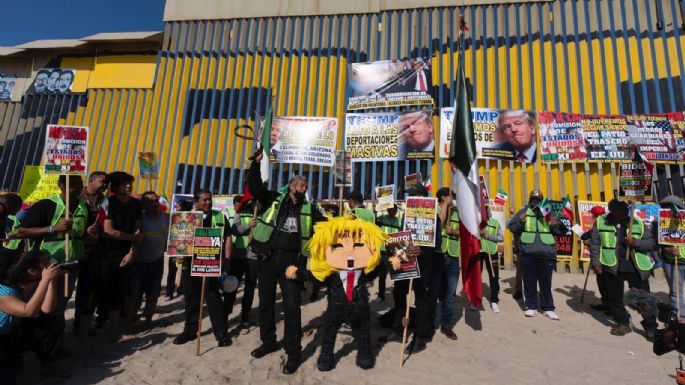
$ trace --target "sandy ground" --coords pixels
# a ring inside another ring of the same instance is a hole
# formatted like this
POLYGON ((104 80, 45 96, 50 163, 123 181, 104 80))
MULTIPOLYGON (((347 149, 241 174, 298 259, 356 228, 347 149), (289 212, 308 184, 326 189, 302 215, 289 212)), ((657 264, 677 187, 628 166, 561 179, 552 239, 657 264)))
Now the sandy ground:
MULTIPOLYGON (((176 299, 170 302, 160 302, 159 318, 172 324, 139 333, 131 340, 116 344, 104 342, 102 336, 92 337, 89 351, 78 351, 72 336, 68 334, 66 345, 85 358, 60 360, 65 367, 71 367, 71 378, 40 378, 35 357, 28 356, 19 380, 24 384, 220 384, 468 384, 577 384, 600 383, 625 384, 674 384, 674 369, 677 365, 677 354, 673 352, 661 357, 654 355, 639 326, 639 316, 633 312, 634 332, 624 337, 610 336, 609 330, 612 323, 606 316, 590 309, 589 304, 598 302, 595 278, 591 276, 584 305, 579 302, 584 276, 579 274, 555 274, 553 295, 561 321, 553 321, 539 314, 531 319, 524 317, 521 307, 510 295, 513 278, 513 271, 502 271, 501 314, 491 313, 487 300, 480 311, 470 311, 462 293, 458 297, 456 307, 458 341, 451 341, 438 332, 425 351, 407 357, 404 368, 400 369, 400 343, 379 343, 378 338, 388 333, 380 327, 376 316, 372 318, 372 340, 377 359, 375 368, 364 372, 355 365, 356 349, 349 329, 342 328, 336 343, 336 369, 322 374, 316 367, 320 337, 321 315, 325 307, 325 299, 308 304, 309 289, 303 293, 303 364, 294 375, 286 376, 280 372, 286 356, 282 350, 257 360, 248 353, 259 345, 259 331, 256 327, 247 331, 238 329, 235 318, 231 318, 230 328, 234 343, 231 347, 218 348, 212 334, 203 334, 201 356, 195 357, 195 342, 180 346, 172 345, 172 338, 182 330, 183 304, 176 299)), ((666 297, 667 287, 663 278, 652 278, 652 287, 662 298, 666 297)), ((392 304, 387 302, 371 305, 376 315, 386 311, 392 304)), ((202 326, 206 333, 211 324, 206 317, 202 326)), ((282 337, 283 322, 278 322, 278 337, 282 337)), ((67 324, 71 332, 71 312, 67 324)), ((256 313, 253 309, 252 318, 256 322, 256 313)))

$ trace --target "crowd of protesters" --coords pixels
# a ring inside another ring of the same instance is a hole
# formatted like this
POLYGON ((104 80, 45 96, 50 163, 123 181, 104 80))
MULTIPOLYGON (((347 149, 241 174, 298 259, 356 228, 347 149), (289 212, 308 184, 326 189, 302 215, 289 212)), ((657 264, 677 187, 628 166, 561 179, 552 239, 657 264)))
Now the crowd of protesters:
MULTIPOLYGON (((288 279, 285 268, 294 265, 306 270, 308 253, 307 244, 317 222, 327 220, 328 213, 307 199, 308 179, 296 175, 283 190, 270 192, 261 181, 258 154, 250 167, 247 184, 255 199, 243 205, 240 196, 235 197, 235 210, 228 215, 212 207, 212 192, 202 188, 194 192, 193 203, 175 209, 203 212, 203 226, 223 229, 223 270, 234 285, 230 290, 218 279, 208 279, 203 286, 201 278, 190 276, 190 258, 164 258, 170 217, 163 212, 159 194, 149 190, 135 197, 132 190, 134 177, 126 172, 92 172, 84 182, 80 176, 60 176, 58 183, 61 194, 45 198, 22 210, 22 199, 14 193, 0 196, 0 237, 4 240, 0 252, 0 342, 8 348, 0 349, 0 370, 12 380, 21 366, 23 352, 34 351, 44 367, 71 353, 64 347, 66 303, 74 297, 74 333, 84 345, 93 334, 103 333, 114 342, 154 324, 157 305, 162 292, 163 271, 167 265, 165 300, 183 296, 185 321, 183 331, 174 337, 173 344, 180 345, 196 339, 202 289, 218 347, 231 346, 228 324, 237 298, 235 284, 243 284, 243 293, 237 318, 240 329, 254 327, 250 318, 255 294, 259 298, 258 319, 260 343, 250 354, 258 359, 280 349, 276 341, 276 292, 280 286, 284 326, 283 347, 288 357, 281 370, 287 375, 296 372, 301 363, 301 296, 305 278, 288 279)), ((646 253, 658 250, 663 257, 674 307, 678 296, 682 302, 683 264, 675 268, 674 260, 685 257, 683 247, 659 246, 655 238, 656 225, 634 216, 631 232, 625 233, 630 218, 627 203, 611 200, 608 214, 599 209, 591 211, 596 218, 595 227, 582 237, 589 247, 603 302, 593 308, 609 313, 616 322, 610 334, 623 335, 631 331, 629 317, 623 305, 624 282, 649 291, 649 278, 654 262, 646 253)), ((518 284, 515 298, 522 296, 526 318, 540 313, 553 320, 559 320, 551 293, 556 254, 554 235, 566 233, 563 223, 544 215, 537 206, 543 199, 541 191, 531 191, 528 203, 503 224, 490 217, 482 227, 479 260, 489 276, 489 308, 499 314, 499 269, 504 227, 512 232, 522 285, 518 284)), ((412 283, 415 308, 407 354, 425 350, 437 331, 450 340, 457 340, 453 313, 460 273, 459 214, 449 187, 437 190, 436 246, 416 248, 421 276, 412 283)), ((403 228, 403 219, 397 205, 378 215, 365 206, 362 194, 353 190, 349 195, 349 216, 375 223, 389 235, 403 228)), ((401 341, 409 287, 408 281, 396 281, 392 287, 393 309, 380 317, 382 325, 391 329, 387 341, 401 341)), ((387 255, 383 252, 376 302, 386 301, 387 255)), ((648 338, 653 338, 657 321, 646 317, 642 324, 648 338)), ((421 184, 404 191, 410 196, 430 196, 430 192, 421 184)), ((661 202, 666 207, 684 208, 680 198, 671 197, 661 202)), ((314 284, 311 300, 317 300, 319 287, 314 284)))

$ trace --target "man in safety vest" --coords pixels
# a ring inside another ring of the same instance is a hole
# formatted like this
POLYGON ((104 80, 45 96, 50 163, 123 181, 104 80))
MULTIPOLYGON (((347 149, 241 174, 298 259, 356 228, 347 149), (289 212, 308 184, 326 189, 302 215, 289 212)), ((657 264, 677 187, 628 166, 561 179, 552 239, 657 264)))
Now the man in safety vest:
MULTIPOLYGON (((241 327, 246 328, 250 327, 249 316, 253 301, 256 282, 256 273, 257 265, 255 259, 248 258, 248 247, 251 230, 255 227, 256 221, 253 217, 253 205, 249 202, 234 210, 231 223, 232 241, 233 249, 231 253, 231 261, 229 273, 237 278, 239 283, 245 276, 245 283, 241 305, 241 327)), ((237 290, 230 293, 224 293, 224 308, 227 316, 231 315, 236 296, 237 290)), ((243 197, 242 195, 238 195, 233 198, 234 209, 238 206, 243 197)))
POLYGON ((481 231, 481 249, 479 255, 482 262, 481 267, 485 264, 488 274, 490 289, 490 295, 489 297, 492 311, 496 313, 500 313, 499 302, 499 292, 500 288, 499 281, 499 266, 498 243, 504 240, 501 226, 498 220, 491 216, 487 221, 487 225, 481 231))
MULTIPOLYGON (((459 213, 457 208, 453 206, 454 194, 449 188, 443 187, 437 191, 436 195, 441 213, 445 212, 444 216, 445 220, 442 229, 442 239, 440 253, 445 256, 442 259, 444 266, 442 273, 443 284, 439 286, 446 288, 441 294, 441 313, 440 332, 451 340, 456 340, 457 336, 453 329, 453 321, 454 305, 456 297, 456 292, 460 274, 460 256, 461 254, 459 236, 459 213)), ((433 287, 433 291, 437 290, 437 287, 433 287)))
POLYGON ((299 368, 301 357, 301 306, 300 292, 305 271, 306 259, 309 255, 307 244, 313 233, 313 227, 316 222, 326 220, 324 216, 316 207, 306 200, 307 180, 304 176, 295 176, 289 182, 287 191, 282 193, 268 190, 263 187, 259 165, 264 153, 260 152, 253 157, 248 176, 248 187, 257 200, 261 208, 253 234, 253 239, 249 247, 258 255, 259 320, 261 345, 250 353, 257 359, 280 349, 276 343, 275 304, 276 294, 276 282, 280 286, 283 298, 284 320, 284 347, 288 357, 282 370, 283 374, 292 374, 299 368))
MULTIPOLYGON (((88 212, 85 202, 79 197, 84 184, 80 175, 69 175, 69 190, 66 189, 66 175, 60 175, 57 183, 62 193, 37 201, 20 217, 19 226, 11 236, 15 240, 22 238, 28 238, 32 240, 32 248, 43 252, 53 259, 61 263, 66 261, 65 234, 69 232, 69 261, 75 261, 84 257, 84 246, 83 239, 85 234, 88 212), (69 195, 69 220, 65 219, 67 194, 69 195)), ((67 297, 64 290, 65 280, 61 279, 55 280, 58 296, 57 308, 54 312, 44 315, 46 321, 43 325, 48 325, 47 332, 41 342, 47 357, 57 358, 62 347, 62 343, 65 325, 64 311, 68 300, 71 296, 77 275, 73 272, 69 277, 69 288, 67 297)))
MULTIPOLYGON (((387 209, 387 214, 382 215, 377 218, 376 223, 386 234, 390 234, 402 231, 402 220, 397 216, 398 210, 397 205, 393 205, 393 207, 387 209)), ((378 302, 383 302, 385 299, 387 268, 387 264, 388 256, 386 251, 385 242, 381 248, 381 262, 378 267, 379 271, 378 284, 378 296, 375 301, 378 302)))
POLYGON ((349 197, 350 214, 351 214, 360 219, 368 222, 375 223, 375 215, 373 211, 365 207, 363 203, 364 198, 360 191, 351 191, 349 197))
POLYGON ((18 258, 19 254, 22 250, 20 245, 21 240, 8 240, 6 235, 18 228, 19 221, 16 217, 17 212, 21 209, 22 202, 22 198, 18 195, 14 193, 0 194, 0 242, 2 242, 0 245, 0 280, 4 280, 7 269, 12 265, 14 260, 18 258))
MULTIPOLYGON (((181 258, 177 258, 183 262, 181 277, 184 292, 185 308, 185 317, 184 330, 172 342, 177 345, 184 344, 197 338, 199 313, 202 303, 200 303, 203 277, 191 277, 191 257, 181 258)), ((222 299, 219 280, 214 278, 210 278, 205 280, 205 299, 213 331, 219 347, 229 346, 232 342, 228 333, 228 323, 222 299)), ((203 212, 203 219, 202 228, 219 228, 223 230, 224 248, 223 252, 224 258, 224 266, 231 262, 231 235, 229 221, 222 212, 212 208, 212 193, 205 189, 200 189, 194 195, 195 210, 203 212)))
POLYGON ((528 205, 525 206, 514 215, 508 224, 508 228, 514 235, 519 237, 519 255, 522 273, 525 308, 524 315, 528 317, 536 316, 539 306, 544 315, 553 320, 559 320, 558 315, 554 312, 555 308, 551 289, 553 272, 556 260, 556 242, 553 235, 564 235, 566 228, 554 218, 547 220, 537 205, 543 200, 543 194, 538 190, 533 190, 529 195, 528 205), (540 289, 540 300, 538 304, 538 284, 540 289))
MULTIPOLYGON (((627 229, 630 218, 628 204, 614 199, 608 203, 609 213, 598 217, 594 224, 589 245, 592 267, 596 274, 602 274, 605 285, 607 303, 614 319, 618 324, 611 329, 611 335, 621 336, 631 332, 630 323, 630 317, 626 310, 623 302, 624 290, 624 282, 628 282, 629 286, 649 291, 649 279, 654 262, 645 254, 655 248, 655 242, 651 231, 645 231, 645 225, 639 217, 635 216, 631 225, 631 237, 627 236, 627 229)), ((655 316, 646 315, 643 324, 648 339, 653 338, 657 325, 655 316)))
MULTIPOLYGON (((663 267, 666 278, 669 285, 669 297, 671 305, 677 309, 677 297, 679 297, 680 303, 680 317, 685 319, 685 300, 683 297, 683 288, 685 269, 685 245, 676 246, 670 245, 660 245, 661 256, 664 263, 663 267), (676 257, 677 259, 677 272, 676 269, 676 257), (679 293, 675 292, 678 287, 679 293)), ((661 200, 660 204, 662 208, 667 209, 685 210, 685 205, 680 197, 671 195, 661 200)))

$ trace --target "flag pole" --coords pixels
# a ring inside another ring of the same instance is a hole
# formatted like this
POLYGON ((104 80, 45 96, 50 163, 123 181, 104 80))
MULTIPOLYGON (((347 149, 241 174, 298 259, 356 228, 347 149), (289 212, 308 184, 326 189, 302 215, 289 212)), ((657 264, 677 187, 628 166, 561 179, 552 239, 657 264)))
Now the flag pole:
POLYGON ((200 299, 199 314, 197 334, 196 352, 196 356, 199 356, 200 352, 201 342, 202 322, 203 316, 203 308, 205 300, 206 277, 202 276, 202 281, 201 295, 200 299))
MULTIPOLYGON (((70 175, 66 174, 65 193, 65 201, 66 206, 65 211, 65 218, 68 222, 70 218, 70 175)), ((69 262, 70 250, 70 230, 65 230, 65 262, 69 262)), ((69 272, 67 268, 64 277, 64 294, 65 298, 69 298, 69 272)))

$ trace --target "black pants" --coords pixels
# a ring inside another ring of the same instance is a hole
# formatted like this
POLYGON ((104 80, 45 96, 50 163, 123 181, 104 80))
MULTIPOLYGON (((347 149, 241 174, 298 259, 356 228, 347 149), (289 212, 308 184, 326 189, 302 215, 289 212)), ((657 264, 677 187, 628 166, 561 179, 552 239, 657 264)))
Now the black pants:
MULTIPOLYGON (((252 307, 257 280, 257 261, 243 257, 232 257, 229 274, 235 276, 240 283, 245 277, 245 283, 243 291, 243 295, 241 305, 241 322, 248 321, 250 312, 252 307)), ((237 294, 237 290, 231 293, 223 293, 224 310, 227 317, 232 313, 233 308, 237 294)))
POLYGON ((107 255, 96 259, 96 280, 95 284, 97 301, 89 303, 87 311, 91 314, 94 312, 95 306, 105 305, 106 309, 110 311, 122 311, 128 288, 129 266, 120 267, 120 264, 125 254, 111 252, 107 255))
POLYGON ((386 282, 388 271, 387 267, 388 261, 387 251, 381 251, 381 260, 377 268, 378 270, 378 297, 385 301, 386 287, 386 282))
MULTIPOLYGON (((201 303, 200 303, 203 278, 190 276, 190 266, 182 270, 181 278, 184 289, 185 301, 185 318, 184 333, 196 335, 198 330, 198 322, 201 303)), ((213 332, 217 340, 228 331, 227 317, 224 312, 222 300, 219 288, 219 282, 217 278, 213 277, 206 278, 205 293, 205 301, 212 326, 213 332)))
POLYGON ((541 258, 529 255, 523 254, 520 257, 520 263, 522 268, 524 301, 527 309, 537 310, 539 306, 542 311, 553 311, 555 308, 551 289, 552 279, 555 263, 555 259, 541 258), (539 286, 539 303, 538 300, 538 284, 539 286))
POLYGON ((608 306, 607 301, 607 292, 605 274, 596 274, 596 280, 601 301, 602 304, 608 306))
POLYGON ((287 266, 294 265, 303 270, 304 266, 298 261, 299 253, 288 251, 275 251, 270 258, 258 260, 257 274, 259 291, 259 315, 260 337, 263 344, 272 344, 276 342, 275 304, 276 294, 276 284, 278 283, 282 292, 285 328, 284 333, 284 347, 287 355, 299 355, 302 349, 301 344, 301 303, 300 290, 302 286, 302 282, 298 280, 286 279, 285 270, 287 266))
MULTIPOLYGON (((643 281, 638 272, 630 273, 620 272, 615 275, 604 271, 602 274, 605 285, 607 302, 613 317, 618 324, 623 324, 628 325, 630 321, 630 317, 625 308, 623 300, 624 294, 624 282, 628 282, 630 288, 634 287, 649 292, 650 288, 648 280, 643 281)), ((647 317, 642 316, 648 328, 657 328, 656 316, 647 317)))
POLYGON ((175 289, 178 295, 181 295, 183 291, 182 289, 183 283, 180 284, 177 290, 176 289, 175 280, 178 268, 176 264, 175 258, 169 258, 168 263, 168 272, 166 284, 165 295, 168 297, 173 297, 175 289))
POLYGON ((97 256, 93 253, 88 253, 85 259, 79 261, 78 272, 78 279, 75 297, 74 328, 79 330, 80 326, 80 319, 82 315, 90 315, 88 304, 96 301, 95 287, 97 268, 96 260, 97 256))
MULTIPOLYGON (((432 325, 430 324, 431 314, 431 310, 429 296, 429 290, 434 251, 431 249, 430 251, 422 249, 418 259, 421 277, 413 280, 414 301, 416 305, 416 318, 414 324, 414 332, 415 338, 420 338, 429 339, 433 331, 432 325)), ((393 324, 393 328, 397 330, 402 330, 402 320, 405 315, 407 307, 407 296, 409 289, 409 280, 403 280, 394 282, 393 295, 395 303, 395 308, 393 324)))
POLYGON ((436 321, 438 305, 438 299, 442 297, 443 292, 445 291, 445 287, 444 283, 446 282, 445 271, 445 254, 436 252, 433 255, 433 260, 431 265, 428 292, 428 296, 430 313, 429 324, 431 329, 435 329, 438 325, 436 321))
POLYGON ((490 294, 489 298, 491 303, 499 303, 499 293, 500 289, 499 278, 499 258, 498 254, 490 254, 482 252, 478 254, 481 260, 481 269, 484 264, 486 268, 488 273, 490 289, 490 294))

